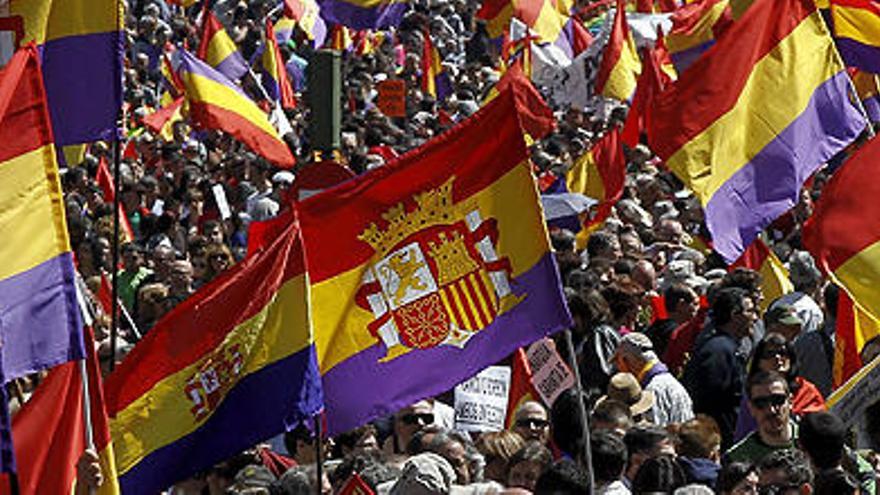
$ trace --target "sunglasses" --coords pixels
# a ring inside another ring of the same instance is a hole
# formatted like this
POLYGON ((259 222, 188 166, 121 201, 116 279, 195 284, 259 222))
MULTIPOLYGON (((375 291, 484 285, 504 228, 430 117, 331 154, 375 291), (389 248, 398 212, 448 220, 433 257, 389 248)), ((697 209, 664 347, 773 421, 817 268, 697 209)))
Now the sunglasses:
POLYGON ((414 414, 407 414, 400 417, 400 419, 404 424, 411 425, 421 424, 422 425, 429 425, 433 424, 435 419, 434 414, 430 413, 414 414))
POLYGON ((764 410, 773 407, 779 407, 786 403, 788 396, 784 394, 770 394, 772 395, 751 398, 751 402, 756 408, 764 410))
POLYGON ((515 421, 516 427, 534 429, 543 428, 549 426, 549 421, 543 419, 533 418, 526 418, 515 421))
POLYGON ((779 357, 788 358, 789 356, 787 352, 782 349, 766 349, 761 354, 762 359, 770 359, 779 357))

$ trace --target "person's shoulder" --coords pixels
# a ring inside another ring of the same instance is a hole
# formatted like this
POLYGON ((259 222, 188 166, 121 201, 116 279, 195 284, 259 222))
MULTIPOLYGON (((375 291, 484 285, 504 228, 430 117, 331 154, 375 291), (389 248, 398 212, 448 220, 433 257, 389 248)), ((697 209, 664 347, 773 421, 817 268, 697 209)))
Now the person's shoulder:
POLYGON ((732 446, 724 453, 725 463, 734 462, 755 462, 756 451, 760 450, 761 444, 756 431, 752 431, 739 441, 732 446))

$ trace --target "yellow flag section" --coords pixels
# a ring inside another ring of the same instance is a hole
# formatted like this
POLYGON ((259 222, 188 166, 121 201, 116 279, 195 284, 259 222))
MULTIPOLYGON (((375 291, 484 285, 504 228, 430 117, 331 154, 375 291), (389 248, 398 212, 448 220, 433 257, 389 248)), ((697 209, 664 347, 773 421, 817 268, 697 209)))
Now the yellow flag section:
POLYGON ((310 330, 307 300, 307 283, 298 227, 289 213, 284 229, 272 242, 180 304, 154 327, 106 382, 107 402, 123 493, 154 493, 281 431, 317 412, 322 404, 318 372, 310 330))
MULTIPOLYGON (((342 432, 430 395, 441 393, 526 344, 571 324, 564 302, 520 130, 520 111, 537 109, 514 94, 517 84, 513 84, 479 112, 451 130, 395 162, 298 204, 306 244, 316 338, 325 396, 329 432, 342 432)), ((528 83, 520 88, 532 99, 540 97, 528 83)))

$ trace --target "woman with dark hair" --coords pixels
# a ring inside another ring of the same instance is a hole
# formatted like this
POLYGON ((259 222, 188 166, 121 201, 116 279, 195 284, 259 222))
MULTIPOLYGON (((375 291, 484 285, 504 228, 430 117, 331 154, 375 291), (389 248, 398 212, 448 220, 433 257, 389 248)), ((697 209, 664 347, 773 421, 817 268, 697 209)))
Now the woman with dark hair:
MULTIPOLYGON (((825 401, 817 387, 811 382, 800 376, 797 356, 793 344, 778 333, 772 332, 767 335, 757 344, 748 368, 748 378, 760 371, 775 371, 786 377, 791 394, 792 414, 799 417, 807 413, 826 410, 825 401)), ((734 438, 736 442, 755 429, 757 425, 746 404, 745 394, 739 412, 734 438)))
POLYGON ((619 333, 610 326, 611 312, 607 302, 600 292, 594 289, 579 291, 565 289, 567 302, 575 324, 573 331, 575 340, 576 354, 585 391, 593 398, 604 394, 613 372, 613 356, 620 339, 619 333))
POLYGON ((633 481, 631 490, 634 495, 645 494, 672 493, 678 488, 688 484, 685 473, 674 457, 670 455, 662 455, 646 459, 637 472, 633 481))
POLYGON ((758 483, 759 479, 757 470, 757 466, 750 463, 740 462, 733 462, 724 466, 720 472, 716 486, 717 493, 724 495, 744 495, 757 493, 758 483))

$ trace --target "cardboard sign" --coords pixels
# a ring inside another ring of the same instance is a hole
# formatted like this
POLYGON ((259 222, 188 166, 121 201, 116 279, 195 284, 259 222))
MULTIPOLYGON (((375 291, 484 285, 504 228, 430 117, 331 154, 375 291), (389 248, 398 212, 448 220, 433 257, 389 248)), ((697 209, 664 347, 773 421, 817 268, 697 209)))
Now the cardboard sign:
POLYGON ((877 401, 880 396, 880 357, 876 357, 871 363, 863 367, 844 384, 836 390, 828 397, 826 404, 830 412, 835 414, 849 427, 860 421, 865 409, 877 401))
POLYGON ((490 366, 472 378, 456 386, 454 391, 455 411, 455 427, 460 430, 481 432, 498 431, 504 429, 511 378, 511 369, 506 366, 490 366))
POLYGON ((556 350, 554 342, 550 338, 545 338, 536 342, 529 347, 526 353, 532 373, 532 382, 545 404, 552 405, 557 397, 563 392, 575 385, 574 375, 556 350))
POLYGON ((404 80, 386 80, 380 82, 377 86, 378 94, 376 102, 377 106, 386 116, 393 117, 406 117, 406 88, 404 80))

